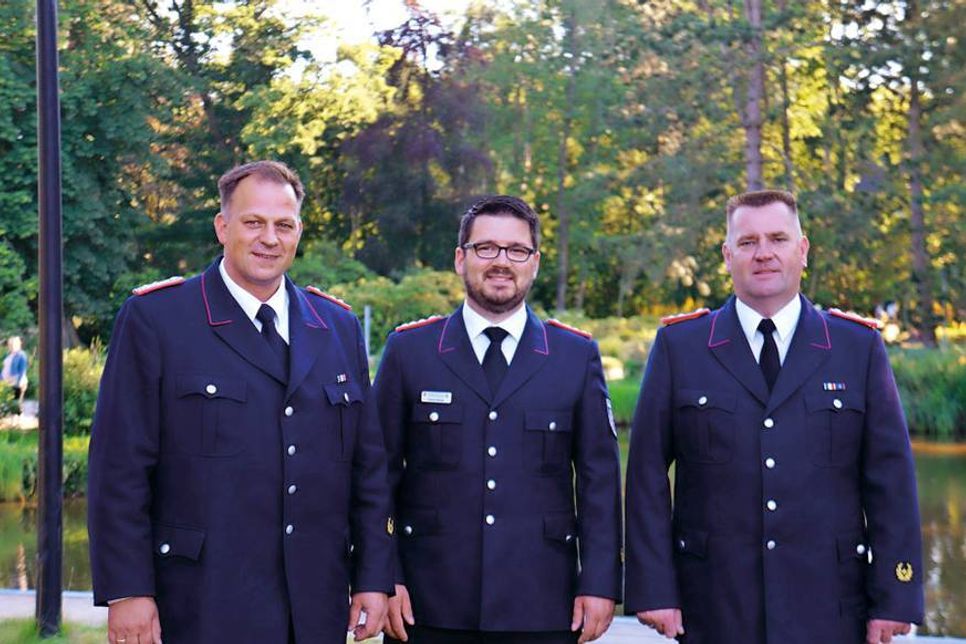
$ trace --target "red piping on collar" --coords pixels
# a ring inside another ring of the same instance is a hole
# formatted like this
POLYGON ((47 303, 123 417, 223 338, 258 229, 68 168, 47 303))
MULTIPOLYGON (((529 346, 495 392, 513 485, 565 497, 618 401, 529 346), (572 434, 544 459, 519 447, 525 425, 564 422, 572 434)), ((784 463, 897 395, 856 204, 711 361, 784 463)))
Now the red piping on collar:
POLYGON ((827 322, 825 318, 819 314, 819 318, 820 318, 823 324, 824 328, 826 341, 825 345, 820 344, 816 343, 809 343, 812 347, 825 350, 831 350, 831 343, 829 330, 827 322))
POLYGON ((727 338, 721 341, 713 343, 712 340, 714 336, 717 318, 720 314, 721 310, 720 309, 714 313, 714 314, 707 346, 710 348, 716 348, 724 345, 730 343, 730 338, 727 338))
POLYGON ((206 311, 208 322, 210 326, 220 326, 233 323, 233 320, 213 321, 206 291, 205 278, 205 274, 202 272, 201 279, 201 285, 203 301, 206 311))
POLYGON ((447 329, 450 322, 453 316, 452 315, 447 318, 441 333, 438 345, 438 353, 444 353, 452 351, 456 348, 452 347, 443 348, 443 339, 445 338, 447 329))
POLYGON ((548 356, 550 355, 549 346, 546 328, 546 324, 541 324, 543 332, 544 342, 544 350, 534 347, 533 351, 539 354, 548 356))
POLYGON ((328 329, 328 328, 324 321, 309 301, 300 290, 296 288, 294 290, 298 298, 309 308, 321 327, 306 323, 306 325, 315 328, 319 328, 328 329))

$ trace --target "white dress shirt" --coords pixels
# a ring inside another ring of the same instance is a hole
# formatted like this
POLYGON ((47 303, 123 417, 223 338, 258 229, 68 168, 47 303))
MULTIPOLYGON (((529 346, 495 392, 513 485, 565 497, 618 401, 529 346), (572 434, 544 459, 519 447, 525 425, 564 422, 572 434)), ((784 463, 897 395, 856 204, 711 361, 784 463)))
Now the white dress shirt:
POLYGON ((464 301, 462 311, 465 328, 476 356, 481 365, 490 342, 489 338, 483 333, 486 328, 494 326, 502 328, 508 332, 507 337, 503 340, 501 349, 509 366, 523 333, 528 317, 525 304, 521 303, 511 316, 498 323, 492 323, 474 310, 464 301))
MULTIPOLYGON (((798 322, 801 311, 801 298, 797 294, 771 318, 776 328, 772 335, 775 340, 779 355, 780 364, 783 364, 798 322)), ((743 302, 740 298, 736 298, 736 311, 739 321, 756 361, 760 361, 760 356, 764 341, 764 336, 757 328, 763 316, 743 302)))
MULTIPOLYGON (((223 258, 219 266, 219 272, 230 293, 259 332, 260 334, 263 326, 256 316, 263 302, 232 280, 225 267, 223 258)), ((275 325, 278 333, 285 343, 289 345, 289 296, 285 287, 284 277, 276 292, 264 303, 269 305, 276 313, 275 325)))

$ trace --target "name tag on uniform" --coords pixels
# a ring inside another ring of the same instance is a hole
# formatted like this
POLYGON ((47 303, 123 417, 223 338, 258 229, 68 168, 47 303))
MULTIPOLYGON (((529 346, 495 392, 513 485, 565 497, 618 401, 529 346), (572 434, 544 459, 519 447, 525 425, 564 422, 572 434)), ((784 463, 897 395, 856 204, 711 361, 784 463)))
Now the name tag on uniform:
POLYGON ((421 403, 450 404, 452 403, 452 393, 447 391, 421 391, 421 403))

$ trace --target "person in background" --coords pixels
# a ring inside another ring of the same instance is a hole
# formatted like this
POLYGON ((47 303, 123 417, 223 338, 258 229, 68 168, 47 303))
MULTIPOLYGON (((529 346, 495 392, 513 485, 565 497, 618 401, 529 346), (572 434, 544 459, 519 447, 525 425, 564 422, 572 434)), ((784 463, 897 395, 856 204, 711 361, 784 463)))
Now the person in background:
POLYGON ((28 385, 28 373, 29 361, 26 353, 22 348, 22 341, 19 336, 13 335, 7 341, 8 352, 3 361, 2 372, 2 378, 3 382, 13 388, 18 402, 18 410, 22 415, 24 399, 28 385))

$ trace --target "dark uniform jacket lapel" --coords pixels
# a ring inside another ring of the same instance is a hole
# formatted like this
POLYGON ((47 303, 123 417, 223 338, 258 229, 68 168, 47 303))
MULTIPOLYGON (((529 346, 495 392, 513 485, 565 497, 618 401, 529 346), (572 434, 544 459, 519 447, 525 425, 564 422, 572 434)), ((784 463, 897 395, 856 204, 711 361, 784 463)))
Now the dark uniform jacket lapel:
POLYGON ((766 405, 769 399, 768 387, 760 368, 752 352, 739 322, 735 306, 735 298, 733 295, 721 309, 713 314, 708 341, 708 347, 719 361, 761 404, 766 405))
POLYGON ((258 368, 284 384, 287 378, 278 366, 269 346, 259 333, 230 293, 219 272, 219 262, 215 261, 201 277, 201 292, 209 326, 217 335, 243 358, 258 368))
POLYGON ((549 348, 546 331, 543 324, 527 306, 528 319, 516 351, 507 373, 493 399, 493 405, 498 406, 521 387, 545 365, 549 356, 549 348))
POLYGON ((493 398, 481 365, 474 354, 463 319, 461 306, 448 317, 443 326, 438 343, 438 354, 443 363, 451 369, 453 373, 476 393, 483 400, 489 403, 493 398))
POLYGON ((788 351, 767 405, 766 416, 789 398, 830 356, 831 344, 830 335, 826 321, 814 308, 813 304, 800 295, 802 305, 800 317, 788 351))
MULTIPOLYGON (((331 339, 328 326, 325 321, 322 313, 316 310, 301 291, 286 276, 286 286, 290 300, 289 332, 290 336, 290 372, 288 382, 288 395, 292 394, 301 384, 313 366, 323 354, 328 355, 339 348, 331 339)), ((332 355, 326 360, 333 365, 345 365, 345 357, 332 355)))

